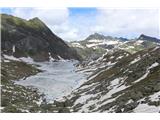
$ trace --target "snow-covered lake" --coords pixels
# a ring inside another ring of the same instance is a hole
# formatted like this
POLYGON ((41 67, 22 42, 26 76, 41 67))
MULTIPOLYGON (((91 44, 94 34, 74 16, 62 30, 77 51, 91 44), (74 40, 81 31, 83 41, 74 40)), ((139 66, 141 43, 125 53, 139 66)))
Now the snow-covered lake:
POLYGON ((37 88, 38 88, 40 93, 44 93, 46 97, 46 100, 49 102, 53 101, 55 99, 63 97, 63 96, 68 94, 75 88, 84 80, 85 80, 87 76, 85 74, 76 72, 76 67, 73 65, 77 62, 75 61, 60 61, 56 62, 51 62, 35 63, 41 66, 38 68, 45 71, 44 72, 39 73, 33 76, 31 76, 27 78, 24 80, 17 81, 16 84, 22 85, 25 86, 31 86, 37 88))

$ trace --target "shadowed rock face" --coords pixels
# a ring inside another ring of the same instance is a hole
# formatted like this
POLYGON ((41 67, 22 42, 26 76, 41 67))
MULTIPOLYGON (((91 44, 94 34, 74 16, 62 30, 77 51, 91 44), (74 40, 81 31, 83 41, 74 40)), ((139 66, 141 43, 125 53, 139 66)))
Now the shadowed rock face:
POLYGON ((35 61, 44 61, 49 60, 50 56, 55 59, 59 59, 60 57, 66 59, 73 59, 80 60, 80 58, 76 52, 72 49, 60 38, 53 33, 52 32, 39 18, 34 18, 30 20, 26 20, 16 17, 10 15, 2 14, 1 15, 1 19, 2 27, 1 25, 2 37, 2 52, 6 54, 15 56, 16 57, 24 57, 28 56, 32 57, 35 61))
POLYGON ((152 37, 142 34, 141 34, 138 39, 143 40, 154 42, 160 43, 160 39, 154 38, 156 37, 152 37))

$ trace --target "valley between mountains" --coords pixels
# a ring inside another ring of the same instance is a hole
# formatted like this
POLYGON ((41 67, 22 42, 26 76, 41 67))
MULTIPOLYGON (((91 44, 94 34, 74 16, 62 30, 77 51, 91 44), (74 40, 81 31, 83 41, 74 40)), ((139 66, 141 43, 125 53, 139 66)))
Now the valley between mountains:
POLYGON ((103 112, 112 113, 160 113, 160 39, 142 34, 136 38, 130 39, 119 37, 106 36, 98 33, 93 33, 83 40, 68 42, 65 41, 53 33, 47 26, 47 25, 38 18, 35 18, 28 20, 5 14, 1 14, 1 106, 0 110, 4 113, 65 113, 74 113, 78 112, 83 113, 103 112))

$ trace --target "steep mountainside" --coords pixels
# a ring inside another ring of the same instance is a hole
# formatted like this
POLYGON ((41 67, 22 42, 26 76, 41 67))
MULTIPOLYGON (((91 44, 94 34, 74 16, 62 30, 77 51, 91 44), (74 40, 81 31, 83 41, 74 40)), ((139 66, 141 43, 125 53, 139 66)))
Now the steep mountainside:
POLYGON ((152 48, 138 52, 134 54, 130 54, 123 51, 117 51, 110 53, 106 54, 96 62, 90 63, 81 70, 85 72, 88 70, 90 70, 92 74, 85 83, 84 83, 78 88, 69 95, 67 99, 72 103, 73 112, 159 112, 160 100, 160 47, 159 46, 152 48), (103 65, 97 65, 101 63, 103 65), (91 65, 93 67, 87 67, 91 65))
POLYGON ((3 53, 8 55, 12 55, 16 57, 25 57, 29 56, 33 58, 36 61, 44 61, 52 59, 62 59, 60 58, 69 59, 75 59, 79 60, 81 58, 77 55, 76 51, 71 48, 60 38, 53 33, 52 32, 39 18, 34 18, 29 20, 25 20, 20 18, 9 15, 3 14, 1 14, 1 20, 2 26, 1 24, 2 38, 1 42, 2 44, 2 51, 3 53))

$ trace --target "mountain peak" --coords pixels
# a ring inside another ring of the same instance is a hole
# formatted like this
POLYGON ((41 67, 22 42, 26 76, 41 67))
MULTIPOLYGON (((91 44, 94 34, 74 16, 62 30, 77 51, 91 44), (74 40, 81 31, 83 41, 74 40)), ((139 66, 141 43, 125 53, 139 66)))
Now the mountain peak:
POLYGON ((112 37, 110 36, 104 36, 103 34, 97 33, 96 33, 89 35, 85 40, 98 39, 102 40, 105 39, 110 39, 108 38, 112 39, 112 37))
POLYGON ((13 16, 7 15, 3 15, 1 18, 2 22, 1 25, 2 25, 1 29, 2 33, 2 50, 5 54, 9 55, 13 54, 13 56, 18 57, 23 57, 28 56, 32 57, 35 61, 45 61, 50 59, 51 57, 55 59, 60 59, 59 56, 65 59, 75 59, 80 60, 80 58, 78 54, 71 48, 59 37, 54 34, 40 19, 36 17, 32 19, 28 20, 26 20, 13 16), (6 43, 8 44, 6 47, 6 43))
POLYGON ((153 42, 160 42, 160 39, 153 37, 142 34, 141 34, 138 39, 139 40, 145 40, 153 42))
POLYGON ((149 38, 149 36, 142 34, 141 34, 138 39, 144 39, 149 38))
POLYGON ((101 34, 96 32, 92 35, 103 35, 101 34))
POLYGON ((42 26, 40 27, 46 27, 46 26, 38 17, 34 17, 36 18, 33 18, 27 21, 29 21, 29 22, 34 24, 35 25, 40 26, 38 27, 42 26))
POLYGON ((34 18, 28 20, 31 21, 41 21, 42 22, 38 17, 34 17, 34 18))

